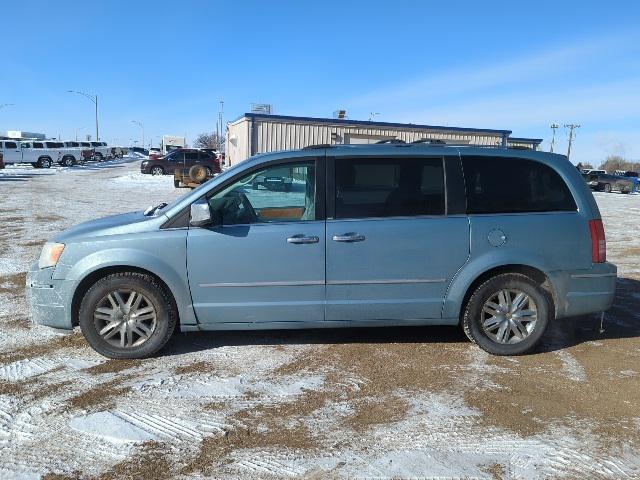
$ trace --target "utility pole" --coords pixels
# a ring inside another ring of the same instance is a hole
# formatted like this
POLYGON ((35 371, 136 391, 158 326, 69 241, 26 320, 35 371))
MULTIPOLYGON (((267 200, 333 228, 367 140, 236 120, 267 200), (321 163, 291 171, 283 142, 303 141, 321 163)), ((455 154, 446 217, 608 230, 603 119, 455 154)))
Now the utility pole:
POLYGON ((550 127, 552 130, 552 139, 550 145, 550 153, 553 153, 554 151, 554 147, 555 141, 556 131, 559 127, 559 124, 555 123, 552 123, 551 122, 550 127))
POLYGON ((580 128, 580 124, 565 124, 564 127, 569 130, 568 135, 569 136, 568 143, 567 158, 570 159, 571 148, 572 146, 573 140, 575 136, 575 129, 580 128))

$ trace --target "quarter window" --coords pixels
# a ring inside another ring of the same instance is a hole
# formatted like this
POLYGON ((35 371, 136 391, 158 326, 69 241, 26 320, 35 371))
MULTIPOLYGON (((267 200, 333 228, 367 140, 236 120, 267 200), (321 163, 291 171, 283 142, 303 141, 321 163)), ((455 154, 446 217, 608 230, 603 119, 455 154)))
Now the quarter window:
POLYGON ((316 202, 315 187, 315 162, 300 162, 272 166, 245 176, 231 184, 208 199, 211 210, 217 212, 221 215, 223 225, 277 222, 291 222, 315 220, 315 206, 316 202))
POLYGON ((336 219, 353 218, 432 215, 443 215, 445 211, 444 179, 442 158, 422 158, 368 159, 337 159, 335 163, 336 209, 335 215, 336 219))
POLYGON ((535 161, 516 158, 492 157, 463 157, 463 165, 467 196, 467 213, 472 214, 510 213, 559 211, 574 211, 578 208, 569 189, 557 172, 547 165, 535 161))

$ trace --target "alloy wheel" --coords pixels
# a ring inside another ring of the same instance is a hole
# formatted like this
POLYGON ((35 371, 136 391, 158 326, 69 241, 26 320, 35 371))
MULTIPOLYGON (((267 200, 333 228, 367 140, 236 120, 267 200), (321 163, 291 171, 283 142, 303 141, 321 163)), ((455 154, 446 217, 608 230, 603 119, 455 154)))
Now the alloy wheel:
POLYGON ((529 295, 522 291, 514 289, 502 289, 492 295, 483 305, 481 316, 481 325, 484 332, 491 340, 503 344, 514 344, 525 340, 535 328, 537 320, 537 307, 534 301, 529 295))
POLYGON ((119 289, 108 294, 99 301, 93 313, 95 328, 102 339, 115 347, 124 348, 130 348, 137 347, 145 343, 153 334, 157 325, 157 316, 156 309, 146 296, 134 290, 123 290, 119 289))

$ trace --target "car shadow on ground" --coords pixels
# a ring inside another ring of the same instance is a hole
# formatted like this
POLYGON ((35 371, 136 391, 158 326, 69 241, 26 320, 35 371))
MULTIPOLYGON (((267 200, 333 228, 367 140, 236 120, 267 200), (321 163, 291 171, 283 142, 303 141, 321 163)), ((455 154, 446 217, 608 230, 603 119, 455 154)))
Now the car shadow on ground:
MULTIPOLYGON (((458 326, 425 326, 419 327, 342 328, 291 330, 244 331, 229 331, 186 333, 176 335, 160 354, 169 356, 226 346, 257 345, 344 344, 369 343, 426 343, 441 344, 467 342, 465 335, 458 326)), ((618 278, 615 304, 605 315, 603 326, 605 331, 600 331, 600 314, 553 320, 538 347, 530 353, 537 354, 560 350, 587 342, 614 339, 640 337, 640 281, 628 278, 618 278)))
POLYGON ((12 173, 4 172, 0 169, 0 181, 26 181, 32 178, 35 175, 20 173, 12 173))
POLYGON ((369 327, 347 328, 328 328, 285 330, 196 332, 176 335, 167 346, 159 355, 164 356, 169 356, 211 349, 226 346, 261 345, 265 346, 288 345, 358 344, 362 343, 375 344, 398 343, 458 343, 467 341, 461 329, 454 326, 423 326, 419 327, 369 327))

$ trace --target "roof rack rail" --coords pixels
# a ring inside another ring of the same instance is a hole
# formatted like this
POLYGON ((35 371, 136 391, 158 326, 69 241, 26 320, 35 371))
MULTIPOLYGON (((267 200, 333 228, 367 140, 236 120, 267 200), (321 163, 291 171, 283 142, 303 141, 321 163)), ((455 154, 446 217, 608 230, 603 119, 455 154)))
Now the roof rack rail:
POLYGON ((445 140, 437 139, 422 138, 411 142, 409 143, 414 144, 426 144, 424 143, 441 145, 446 144, 445 140))
POLYGON ((319 149, 330 148, 333 146, 329 144, 311 144, 313 145, 308 145, 302 148, 303 150, 312 149, 319 149))
POLYGON ((403 144, 407 143, 403 140, 395 138, 391 139, 385 139, 375 142, 375 144, 403 144))

